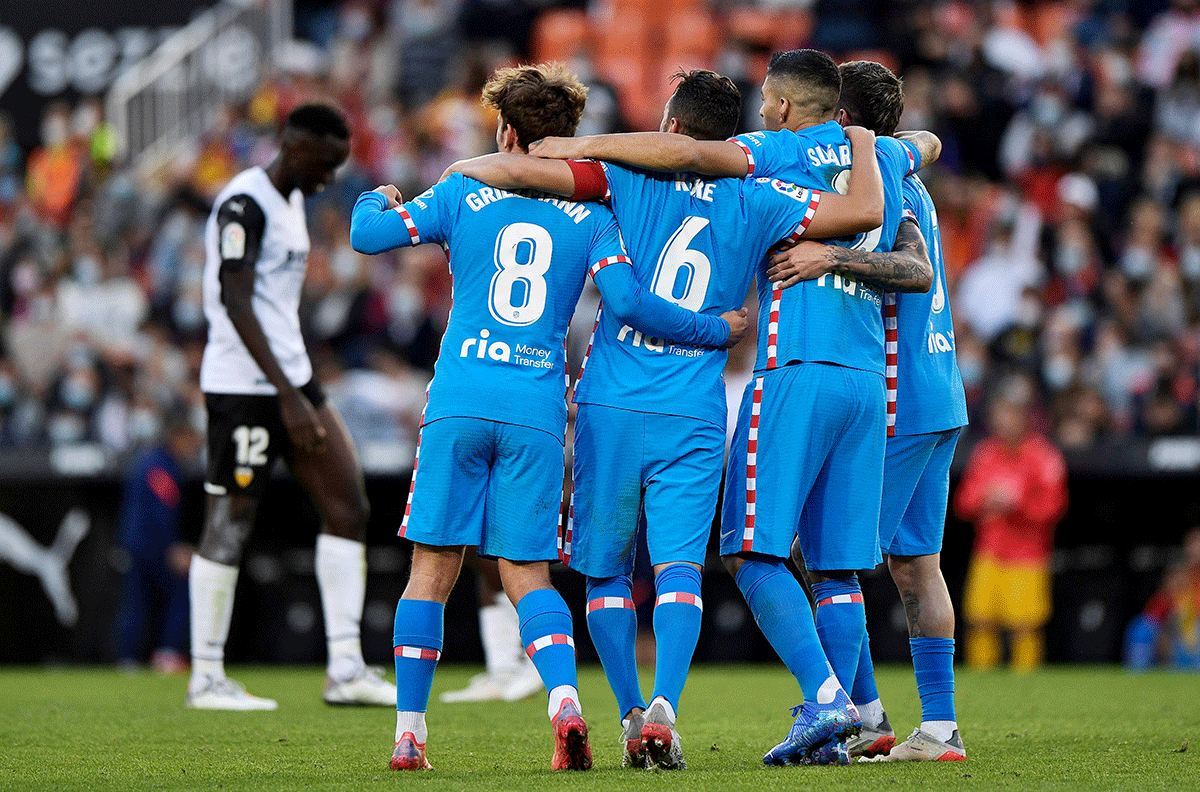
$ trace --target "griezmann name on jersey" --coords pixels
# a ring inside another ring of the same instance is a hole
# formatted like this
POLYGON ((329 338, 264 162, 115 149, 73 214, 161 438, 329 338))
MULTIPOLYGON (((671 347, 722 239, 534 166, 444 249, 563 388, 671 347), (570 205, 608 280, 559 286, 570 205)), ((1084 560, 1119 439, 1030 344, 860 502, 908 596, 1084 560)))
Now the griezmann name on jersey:
POLYGON ((700 316, 659 299, 647 299, 636 283, 613 212, 602 204, 578 203, 554 197, 508 192, 456 174, 389 213, 385 196, 371 191, 359 196, 352 219, 351 240, 356 250, 375 253, 401 244, 440 243, 450 256, 454 301, 429 390, 425 423, 446 417, 469 417, 538 428, 564 440, 568 378, 564 343, 568 324, 589 273, 604 293, 611 282, 610 296, 624 298, 622 314, 650 321, 649 325, 694 343, 719 346, 728 338, 729 326, 718 317, 700 316))

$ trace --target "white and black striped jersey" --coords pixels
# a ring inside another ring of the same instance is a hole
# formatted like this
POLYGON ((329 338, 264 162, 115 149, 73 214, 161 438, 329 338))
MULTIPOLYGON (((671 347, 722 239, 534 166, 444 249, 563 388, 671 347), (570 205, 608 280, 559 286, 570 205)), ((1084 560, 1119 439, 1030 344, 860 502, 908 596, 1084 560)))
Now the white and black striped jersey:
POLYGON ((278 191, 262 168, 253 167, 235 176, 217 197, 205 229, 206 261, 203 282, 204 310, 210 327, 199 378, 202 390, 209 393, 274 394, 276 390, 253 359, 228 316, 222 297, 222 273, 250 268, 255 274, 252 307, 277 360, 290 382, 298 387, 312 379, 312 368, 301 333, 298 312, 310 244, 301 190, 295 189, 287 199, 278 191))

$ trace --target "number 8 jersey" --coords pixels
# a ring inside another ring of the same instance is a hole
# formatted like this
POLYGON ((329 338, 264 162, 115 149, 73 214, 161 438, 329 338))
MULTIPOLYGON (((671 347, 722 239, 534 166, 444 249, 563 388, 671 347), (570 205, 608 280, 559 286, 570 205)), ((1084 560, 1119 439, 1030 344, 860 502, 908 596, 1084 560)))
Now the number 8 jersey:
POLYGON ((380 193, 366 192, 358 199, 352 223, 352 241, 357 249, 383 249, 397 244, 372 244, 374 236, 384 236, 383 221, 370 225, 371 214, 395 224, 397 215, 406 228, 410 243, 440 242, 449 254, 453 283, 453 304, 428 397, 424 423, 447 417, 472 417, 542 429, 562 439, 565 431, 567 378, 565 340, 570 319, 589 271, 594 276, 610 264, 630 265, 612 211, 600 204, 517 195, 456 174, 391 212, 377 213, 387 201, 380 193))

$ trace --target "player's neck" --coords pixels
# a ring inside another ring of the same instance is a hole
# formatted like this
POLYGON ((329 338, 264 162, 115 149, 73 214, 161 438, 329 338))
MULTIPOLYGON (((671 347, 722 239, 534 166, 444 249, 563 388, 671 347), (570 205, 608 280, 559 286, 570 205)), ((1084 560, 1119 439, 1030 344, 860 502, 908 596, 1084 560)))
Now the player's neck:
POLYGON ((798 132, 833 120, 832 116, 826 117, 822 117, 815 115, 804 115, 793 118, 789 117, 785 125, 786 128, 794 132, 798 132))
POLYGON ((273 185, 284 199, 286 200, 297 186, 294 181, 286 176, 282 166, 282 157, 277 156, 264 170, 273 185))

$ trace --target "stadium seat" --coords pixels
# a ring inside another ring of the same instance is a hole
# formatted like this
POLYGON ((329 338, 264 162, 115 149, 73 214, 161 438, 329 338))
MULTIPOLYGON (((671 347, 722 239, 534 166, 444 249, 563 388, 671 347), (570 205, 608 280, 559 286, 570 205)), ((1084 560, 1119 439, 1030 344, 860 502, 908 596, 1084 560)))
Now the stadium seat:
POLYGON ((692 56, 708 64, 718 55, 721 44, 720 29, 715 19, 707 12, 702 9, 677 14, 671 17, 670 23, 665 26, 664 52, 669 56, 692 56))
POLYGON ((531 37, 532 43, 531 50, 536 61, 541 62, 555 60, 564 61, 569 59, 579 52, 589 50, 591 36, 590 23, 585 12, 574 9, 552 9, 539 16, 534 25, 531 37))

